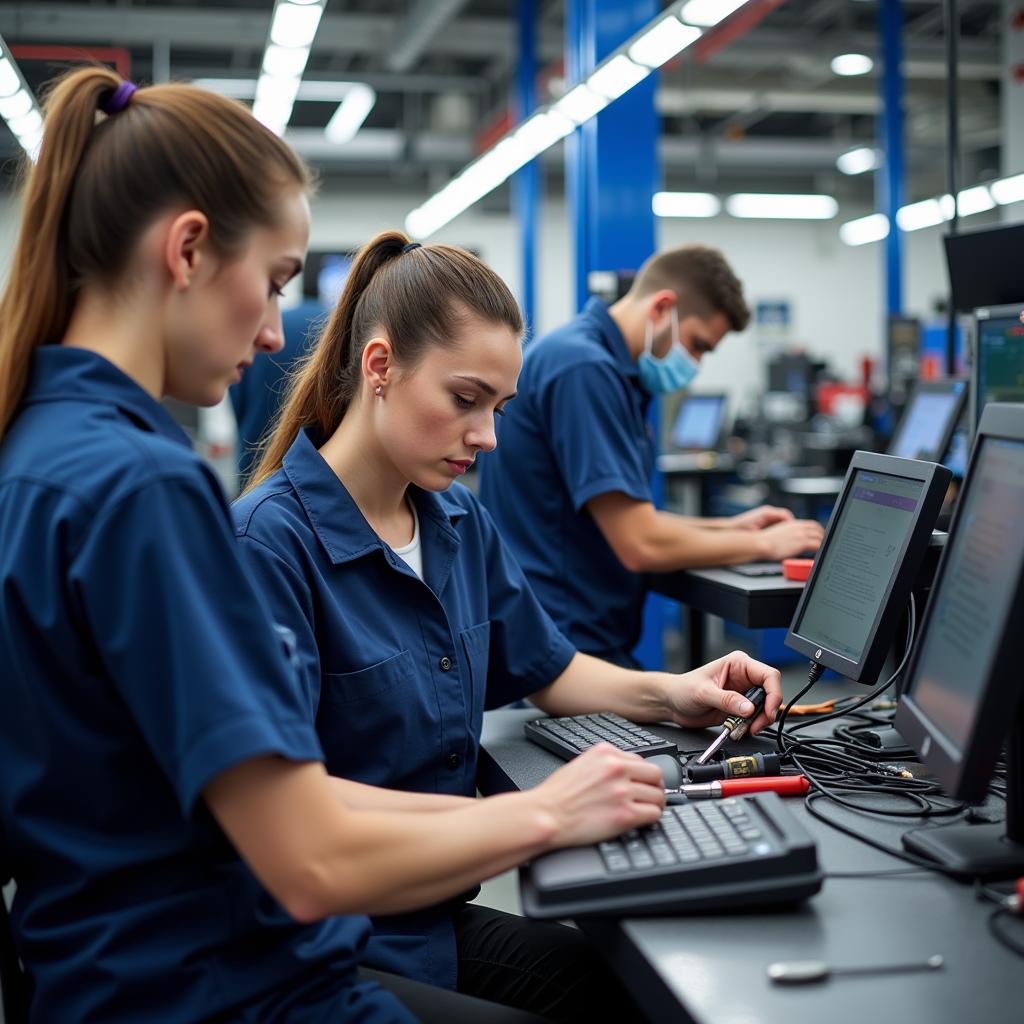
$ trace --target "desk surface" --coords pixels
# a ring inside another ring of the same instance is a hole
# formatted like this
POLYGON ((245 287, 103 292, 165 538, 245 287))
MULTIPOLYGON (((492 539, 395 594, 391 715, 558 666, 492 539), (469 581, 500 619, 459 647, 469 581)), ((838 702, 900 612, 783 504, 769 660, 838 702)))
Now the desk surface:
MULTIPOLYGON (((707 1024, 934 1024, 1019 1024, 1024 1000, 1024 963, 990 937, 986 923, 992 905, 976 901, 970 888, 929 872, 853 879, 827 878, 821 892, 794 911, 599 921, 583 924, 653 1020, 707 1024), (822 959, 834 966, 923 960, 936 952, 945 958, 945 969, 925 974, 867 975, 790 988, 771 985, 764 972, 768 964, 777 960, 822 959)), ((484 722, 480 788, 484 793, 535 786, 562 762, 524 739, 521 723, 538 714, 537 710, 488 712, 484 722)), ((788 800, 787 805, 819 842, 819 860, 826 873, 879 872, 908 866, 812 819, 799 800, 788 800)), ((913 819, 896 819, 894 824, 827 808, 876 838, 897 847, 900 832, 914 824, 913 819)), ((656 726, 658 732, 676 739, 685 750, 702 747, 710 734, 656 726)), ((768 749, 768 743, 753 740, 741 745, 745 749, 768 749)))
POLYGON ((786 580, 782 577, 746 577, 727 568, 708 568, 651 575, 651 586, 655 592, 688 605, 702 612, 713 614, 748 628, 789 627, 804 584, 786 580))

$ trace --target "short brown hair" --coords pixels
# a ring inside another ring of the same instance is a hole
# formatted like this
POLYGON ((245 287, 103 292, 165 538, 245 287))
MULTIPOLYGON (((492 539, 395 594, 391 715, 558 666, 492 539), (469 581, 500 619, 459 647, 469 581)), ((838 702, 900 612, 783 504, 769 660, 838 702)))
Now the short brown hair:
POLYGON ((742 285, 720 251, 706 245, 692 244, 655 254, 642 265, 630 290, 631 295, 642 298, 664 288, 676 291, 679 295, 680 312, 698 313, 721 312, 735 331, 743 330, 750 322, 750 311, 743 296, 742 285))

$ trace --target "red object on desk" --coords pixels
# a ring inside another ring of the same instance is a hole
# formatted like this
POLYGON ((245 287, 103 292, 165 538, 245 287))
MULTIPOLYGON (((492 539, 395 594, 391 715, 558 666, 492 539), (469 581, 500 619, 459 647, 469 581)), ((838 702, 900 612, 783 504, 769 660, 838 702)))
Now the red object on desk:
POLYGON ((755 792, 773 791, 782 796, 792 795, 794 796, 806 794, 810 788, 809 780, 803 775, 769 777, 754 777, 698 783, 685 784, 679 787, 678 791, 690 798, 723 798, 742 795, 755 792))
POLYGON ((813 564, 813 559, 789 558, 782 561, 783 574, 784 578, 793 581, 807 581, 813 564))

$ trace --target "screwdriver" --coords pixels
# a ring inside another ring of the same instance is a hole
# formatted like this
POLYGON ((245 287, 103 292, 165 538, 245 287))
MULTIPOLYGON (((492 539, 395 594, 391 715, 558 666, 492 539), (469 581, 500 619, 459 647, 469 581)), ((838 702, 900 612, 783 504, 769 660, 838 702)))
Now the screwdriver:
POLYGON ((733 715, 725 719, 719 735, 701 755, 693 762, 697 765, 705 765, 723 745, 728 738, 737 741, 746 735, 750 723, 763 708, 766 694, 763 688, 759 686, 749 688, 743 696, 754 705, 754 710, 751 715, 744 717, 733 715))
POLYGON ((806 794, 810 788, 809 780, 803 774, 772 777, 758 777, 684 784, 675 789, 666 790, 666 792, 682 794, 689 798, 725 798, 759 792, 774 792, 782 796, 806 794))
POLYGON ((851 976, 875 974, 885 974, 942 969, 944 962, 942 955, 934 955, 922 962, 865 966, 832 967, 823 961, 816 960, 777 962, 770 964, 767 969, 767 975, 771 981, 780 984, 792 985, 818 982, 834 976, 851 976))

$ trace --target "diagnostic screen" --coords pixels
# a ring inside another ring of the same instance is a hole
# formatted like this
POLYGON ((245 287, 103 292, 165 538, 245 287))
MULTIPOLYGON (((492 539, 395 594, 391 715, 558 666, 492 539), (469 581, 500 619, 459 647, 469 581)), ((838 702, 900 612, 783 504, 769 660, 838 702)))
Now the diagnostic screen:
POLYGON ((721 424, 726 400, 720 396, 686 396, 681 405, 672 432, 672 443, 679 448, 694 449, 710 449, 716 447, 721 431, 721 424))
POLYGON ((855 474, 814 578, 813 591, 809 594, 799 623, 793 631, 811 642, 855 662, 859 661, 870 638, 871 630, 900 561, 900 556, 913 524, 924 487, 923 481, 860 470, 855 474))
POLYGON ((977 363, 977 402, 976 415, 979 420, 986 403, 991 401, 1012 402, 1024 402, 1024 326, 1018 317, 978 320, 977 363))
MULTIPOLYGON (((934 726, 962 750, 973 729, 982 690, 987 685, 986 670, 992 663, 1005 626, 1004 620, 1024 564, 1024 536, 1019 519, 1011 510, 1024 509, 1024 443, 987 438, 983 441, 964 494, 956 530, 949 539, 942 575, 936 582, 927 630, 920 641, 915 674, 907 691, 934 726)), ((1020 665, 996 666, 993 671, 1019 672, 1020 665)))
POLYGON ((944 453, 937 450, 948 430, 951 417, 955 414, 958 397, 963 385, 959 384, 947 391, 941 392, 924 391, 916 393, 890 449, 889 454, 903 458, 933 460, 941 458, 944 453))

